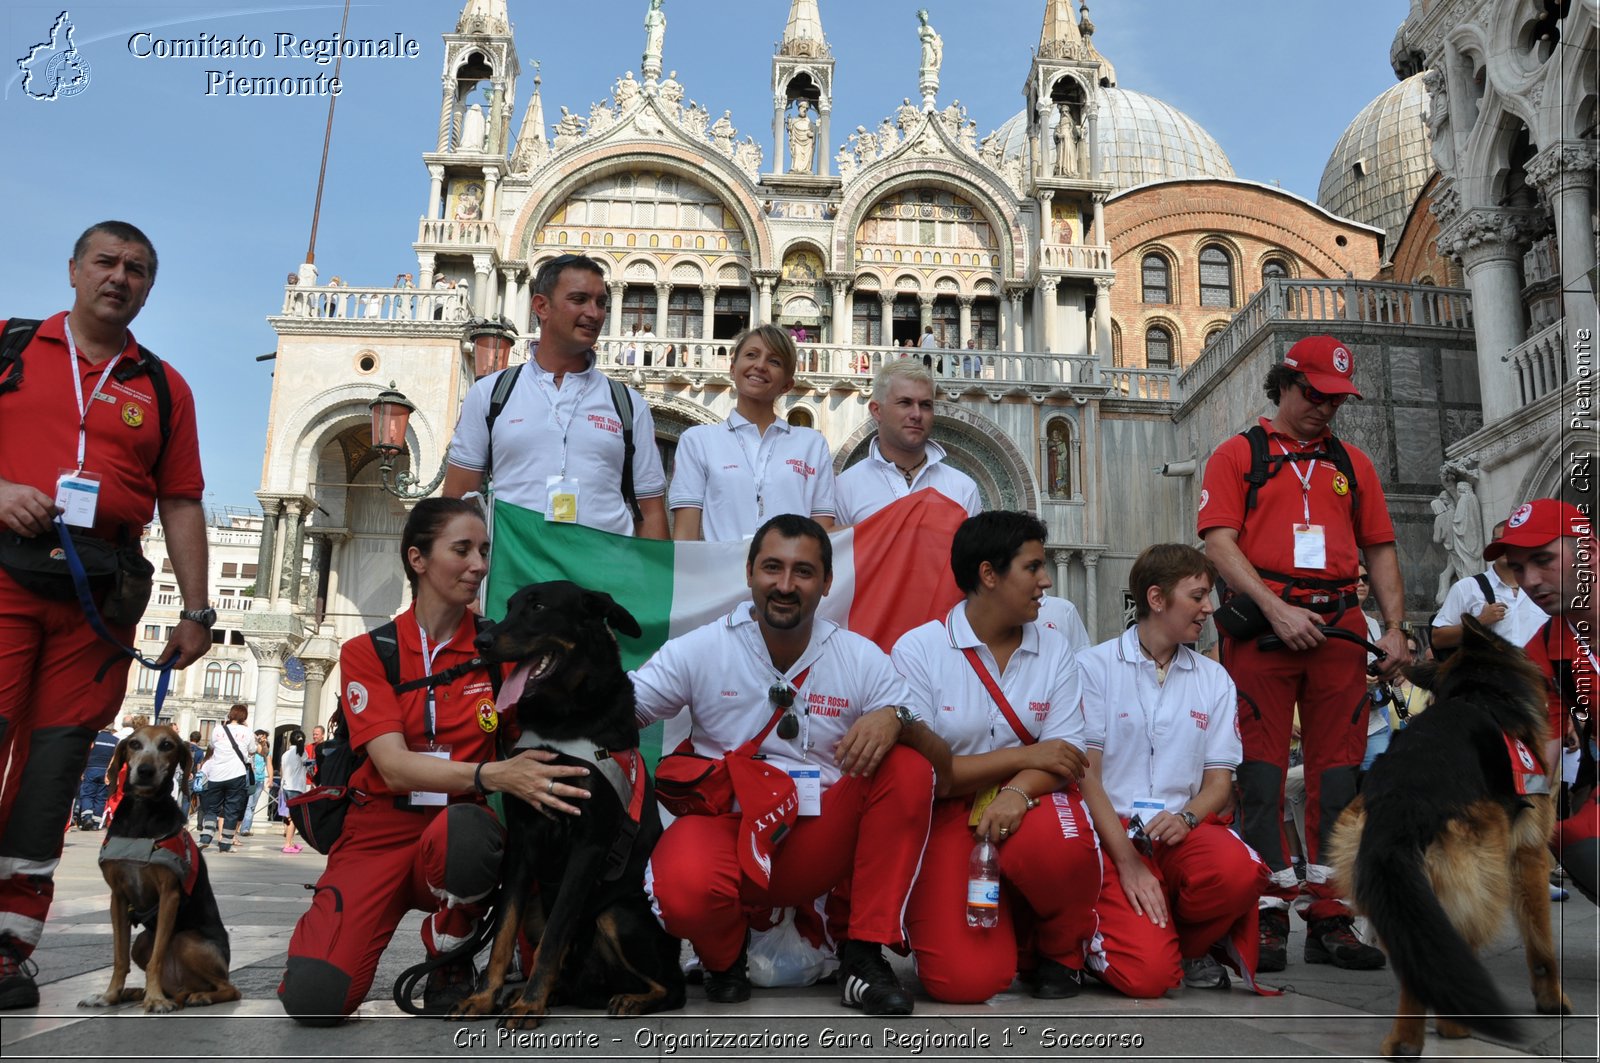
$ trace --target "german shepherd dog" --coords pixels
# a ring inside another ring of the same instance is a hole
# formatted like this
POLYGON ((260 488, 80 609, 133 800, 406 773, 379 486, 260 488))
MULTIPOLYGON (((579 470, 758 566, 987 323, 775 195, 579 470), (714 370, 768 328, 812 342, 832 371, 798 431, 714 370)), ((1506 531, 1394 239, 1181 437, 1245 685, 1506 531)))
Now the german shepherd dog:
POLYGON ((582 1007, 605 1008, 614 1018, 682 1008, 686 996, 677 940, 666 933, 654 917, 644 889, 645 865, 662 830, 653 787, 640 752, 634 697, 612 630, 639 637, 639 623, 609 596, 563 581, 526 586, 510 598, 505 619, 478 637, 479 652, 489 660, 520 662, 502 691, 502 704, 515 698, 516 749, 535 748, 558 752, 557 763, 588 767, 589 776, 568 780, 591 792, 579 816, 546 812, 515 799, 506 800, 507 843, 491 951, 483 987, 457 1007, 453 1019, 499 1013, 506 1029, 537 1027, 556 998, 582 1007), (499 998, 520 931, 537 944, 532 970, 519 996, 502 1004, 499 998))
POLYGON ((186 815, 174 797, 174 776, 181 773, 185 794, 192 770, 189 745, 169 725, 140 728, 118 744, 106 776, 114 780, 127 764, 126 792, 107 829, 100 856, 101 871, 110 889, 115 964, 107 990, 78 1002, 80 1007, 106 1007, 142 999, 145 1012, 166 1013, 181 1008, 235 1001, 242 995, 229 979, 230 947, 202 856, 188 834, 186 815), (140 923, 144 928, 131 945, 131 959, 147 972, 145 988, 124 988, 130 969, 131 924, 140 923))
POLYGON ((1507 910, 1514 912, 1523 942, 1538 1013, 1570 1014, 1570 1003, 1562 991, 1550 920, 1548 845, 1555 821, 1555 800, 1547 791, 1552 769, 1544 760, 1549 727, 1543 676, 1521 652, 1468 616, 1459 651, 1447 663, 1416 665, 1407 671, 1413 682, 1432 691, 1435 704, 1412 719, 1366 776, 1361 793, 1346 809, 1331 832, 1331 862, 1342 890, 1371 921, 1388 950, 1401 986, 1396 1021, 1380 1048, 1389 1057, 1416 1057, 1423 1049, 1426 1008, 1438 1014, 1438 1033, 1445 1037, 1464 1037, 1472 1030, 1503 1039, 1516 1038, 1519 1028, 1507 1003, 1474 953, 1497 935, 1507 910), (1513 761, 1545 777, 1546 786, 1521 781, 1513 761))

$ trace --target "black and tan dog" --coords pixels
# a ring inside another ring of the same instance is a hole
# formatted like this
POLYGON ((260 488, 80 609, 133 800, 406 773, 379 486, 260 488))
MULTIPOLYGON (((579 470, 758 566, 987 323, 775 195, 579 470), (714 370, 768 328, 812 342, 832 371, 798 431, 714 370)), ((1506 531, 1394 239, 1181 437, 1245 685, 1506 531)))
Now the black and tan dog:
POLYGON ((560 754, 557 763, 585 766, 591 774, 579 782, 592 796, 578 802, 582 815, 547 814, 516 799, 506 800, 507 840, 492 948, 483 988, 456 1008, 455 1018, 499 1013, 506 1028, 537 1027, 555 998, 584 1007, 605 1007, 612 1016, 632 1016, 683 1007, 685 993, 677 942, 655 920, 643 887, 646 865, 661 829, 653 786, 639 749, 634 697, 612 630, 639 637, 639 623, 608 596, 564 581, 527 586, 510 598, 505 619, 478 638, 479 651, 489 660, 521 662, 502 690, 501 706, 515 704, 516 749, 548 749, 560 754), (499 999, 520 930, 538 944, 531 971, 519 995, 502 1006, 499 999))
POLYGON ((1470 1029, 1501 1038, 1514 1038, 1519 1030, 1506 1001, 1475 954, 1497 934, 1508 911, 1514 913, 1524 945, 1538 1013, 1569 1014, 1570 1004, 1562 991, 1550 920, 1548 844, 1555 820, 1551 767, 1543 762, 1549 731, 1544 679, 1522 652, 1467 617, 1460 651, 1444 664, 1417 665, 1407 674, 1434 693, 1435 704, 1413 717, 1367 774, 1361 794, 1345 811, 1332 831, 1331 860, 1342 890, 1370 920, 1388 950, 1401 986, 1396 1022, 1381 1046, 1387 1057, 1414 1057, 1422 1051, 1427 1008, 1437 1013, 1440 1036, 1465 1037, 1470 1029))
POLYGON ((99 858, 102 873, 111 890, 111 915, 114 943, 114 965, 110 984, 104 993, 81 1000, 79 1007, 104 1007, 142 999, 145 1012, 167 1013, 179 1008, 234 1001, 242 995, 229 979, 230 948, 203 860, 186 828, 186 817, 174 798, 174 777, 181 774, 186 789, 192 769, 189 746, 171 726, 148 726, 135 731, 118 745, 107 774, 113 780, 127 764, 126 791, 107 830, 99 858), (147 973, 145 988, 124 988, 132 959, 147 973), (144 928, 130 947, 131 929, 136 922, 144 928))

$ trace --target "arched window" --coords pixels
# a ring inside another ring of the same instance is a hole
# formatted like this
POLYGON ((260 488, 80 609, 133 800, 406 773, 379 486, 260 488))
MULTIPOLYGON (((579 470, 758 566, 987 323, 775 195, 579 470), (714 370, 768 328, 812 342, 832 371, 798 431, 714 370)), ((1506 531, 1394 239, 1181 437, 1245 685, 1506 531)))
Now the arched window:
POLYGON ((1150 326, 1146 333, 1146 365, 1151 368, 1170 368, 1173 363, 1173 342, 1171 333, 1163 326, 1150 326))
POLYGON ((237 699, 240 695, 240 691, 242 683, 242 666, 237 663, 231 663, 226 667, 222 688, 222 697, 226 699, 237 699))
POLYGON ((810 410, 803 407, 794 407, 788 412, 787 421, 792 427, 813 427, 813 418, 810 410))
POLYGON ((1199 271, 1200 305, 1211 307, 1232 307, 1234 303, 1234 285, 1231 261, 1226 251, 1214 244, 1201 250, 1199 271))
POLYGON ((1164 304, 1171 304, 1170 268, 1166 258, 1159 254, 1151 253, 1144 256, 1142 263, 1142 299, 1143 303, 1164 304))
POLYGON ((1284 280, 1290 276, 1288 268, 1282 260, 1273 258, 1264 262, 1262 268, 1262 282, 1264 286, 1273 279, 1284 280))
POLYGON ((1046 450, 1047 489, 1050 498, 1063 499, 1072 499, 1072 437, 1071 426, 1065 417, 1051 418, 1047 426, 1045 442, 1046 450))
POLYGON ((1212 328, 1206 333, 1203 345, 1203 348, 1209 348, 1214 341, 1225 331, 1225 326, 1218 325, 1212 328))
POLYGON ((220 664, 214 662, 206 665, 203 684, 203 696, 209 698, 219 696, 222 672, 222 668, 220 664))

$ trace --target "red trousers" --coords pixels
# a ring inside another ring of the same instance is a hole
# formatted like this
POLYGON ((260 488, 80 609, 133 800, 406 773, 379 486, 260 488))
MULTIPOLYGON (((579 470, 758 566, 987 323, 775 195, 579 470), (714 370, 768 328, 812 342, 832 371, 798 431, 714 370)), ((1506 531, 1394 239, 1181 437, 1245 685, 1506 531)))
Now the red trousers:
MULTIPOLYGON (((114 719, 121 706, 131 660, 93 634, 77 601, 54 601, 25 591, 0 569, 0 937, 10 937, 18 954, 28 956, 39 941, 54 892, 53 877, 62 851, 65 823, 96 732, 114 719), (96 672, 116 654, 117 659, 97 682, 96 672)), ((132 626, 110 630, 125 643, 133 640, 132 626)))
POLYGON ((770 888, 762 890, 743 875, 736 851, 740 821, 738 814, 679 817, 667 828, 651 856, 646 883, 659 917, 670 934, 689 940, 707 969, 722 971, 735 965, 751 925, 745 909, 806 907, 841 883, 849 885, 848 938, 882 944, 900 943, 904 908, 928 834, 934 775, 928 760, 905 746, 896 746, 870 778, 843 777, 823 794, 820 816, 800 818, 774 853, 770 888))
POLYGON ((396 810, 391 799, 374 797, 364 806, 350 809, 341 838, 331 851, 308 911, 299 920, 289 941, 287 968, 277 995, 292 1018, 313 1020, 350 1015, 366 997, 382 954, 403 916, 412 909, 434 913, 422 924, 421 937, 429 956, 449 949, 471 936, 499 879, 505 832, 488 808, 467 802, 421 811, 396 810))
POLYGON ((1134 911, 1124 891, 1114 862, 1102 856, 1104 882, 1098 901, 1099 929, 1088 964, 1103 981, 1130 997, 1157 997, 1182 982, 1181 960, 1201 957, 1221 941, 1234 947, 1224 950, 1233 964, 1252 980, 1259 952, 1257 896, 1267 884, 1267 871, 1254 852, 1226 827, 1209 820, 1197 826, 1177 845, 1154 844, 1152 856, 1141 859, 1163 884, 1169 915, 1167 926, 1161 927, 1134 911))
POLYGON ((1040 805, 1025 814, 1017 833, 998 846, 1003 893, 995 928, 970 928, 966 922, 968 864, 975 840, 969 820, 971 798, 943 800, 935 806, 933 826, 906 913, 906 930, 922 985, 935 1000, 951 1003, 979 1003, 1008 988, 1018 970, 1017 906, 1030 913, 1036 952, 1071 968, 1082 969, 1086 944, 1095 927, 1094 903, 1102 888, 1097 837, 1081 796, 1075 789, 1042 797, 1040 805))
MULTIPOLYGON (((1283 826, 1283 782, 1287 773, 1292 720, 1298 703, 1307 796, 1306 829, 1308 903, 1302 914, 1309 920, 1350 914, 1328 880, 1330 872, 1319 860, 1324 834, 1356 793, 1356 773, 1365 753, 1367 714, 1364 648, 1331 638, 1312 651, 1258 650, 1253 642, 1223 638, 1223 662, 1239 693, 1238 717, 1244 757, 1237 774, 1240 787, 1243 837, 1272 871, 1272 881, 1263 891, 1261 902, 1266 907, 1287 907, 1300 892, 1289 864, 1283 826)), ((1367 630, 1363 614, 1352 606, 1341 616, 1338 626, 1366 638, 1367 630)))
POLYGON ((1600 892, 1600 788, 1596 788, 1571 816, 1558 822, 1551 844, 1552 851, 1572 880, 1592 903, 1600 892))

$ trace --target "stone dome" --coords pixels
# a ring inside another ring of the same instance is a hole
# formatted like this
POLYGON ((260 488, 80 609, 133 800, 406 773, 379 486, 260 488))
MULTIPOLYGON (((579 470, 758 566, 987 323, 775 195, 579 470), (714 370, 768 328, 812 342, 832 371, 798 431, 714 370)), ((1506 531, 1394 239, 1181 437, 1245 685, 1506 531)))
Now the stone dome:
MULTIPOLYGON (((1231 178, 1236 175, 1223 149, 1198 123, 1171 105, 1148 95, 1122 88, 1102 88, 1096 91, 1101 105, 1097 122, 1097 142, 1104 178, 1113 183, 1117 192, 1155 180, 1203 177, 1231 178)), ((1007 156, 1024 154, 1026 143, 1026 114, 1023 110, 998 129, 1007 156)))
POLYGON ((1385 90, 1356 116, 1335 145, 1324 170, 1317 195, 1317 203, 1334 214, 1385 230, 1385 256, 1391 255, 1417 197, 1434 168, 1427 118, 1431 99, 1418 73, 1385 90))

